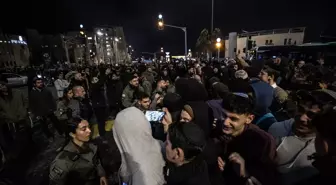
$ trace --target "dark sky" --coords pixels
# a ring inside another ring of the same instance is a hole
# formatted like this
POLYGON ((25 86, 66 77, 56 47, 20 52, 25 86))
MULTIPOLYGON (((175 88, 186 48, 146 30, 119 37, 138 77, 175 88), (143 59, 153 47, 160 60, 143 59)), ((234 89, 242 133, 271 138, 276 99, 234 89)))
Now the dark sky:
MULTIPOLYGON (((182 31, 177 29, 166 28, 162 31, 157 30, 156 26, 157 16, 159 12, 163 14, 165 23, 174 25, 187 26, 188 30, 188 48, 194 48, 198 35, 203 28, 210 28, 211 10, 211 0, 46 0, 42 5, 33 0, 22 1, 11 0, 9 1, 3 0, 0 11, 1 17, 0 26, 7 32, 19 33, 26 28, 37 28, 40 32, 51 33, 63 32, 77 29, 81 23, 86 27, 91 27, 97 25, 115 25, 124 27, 127 42, 133 46, 138 51, 147 51, 151 52, 156 51, 162 46, 165 50, 175 53, 183 54, 184 50, 184 35, 182 31)), ((242 29, 252 31, 263 29, 282 28, 298 26, 307 26, 309 31, 318 36, 322 30, 329 30, 332 26, 332 21, 336 16, 333 15, 335 11, 331 5, 331 0, 308 1, 302 0, 215 0, 215 19, 214 23, 215 27, 219 27, 225 36, 232 31, 239 31, 242 29)))

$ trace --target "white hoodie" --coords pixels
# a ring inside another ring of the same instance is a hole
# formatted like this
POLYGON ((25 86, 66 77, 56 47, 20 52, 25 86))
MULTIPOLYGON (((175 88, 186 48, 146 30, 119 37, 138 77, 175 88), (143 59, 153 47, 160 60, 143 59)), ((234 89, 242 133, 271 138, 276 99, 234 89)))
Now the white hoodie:
POLYGON ((165 164, 161 151, 161 146, 159 141, 153 138, 150 123, 146 119, 144 114, 138 109, 134 107, 126 108, 118 114, 115 120, 113 131, 114 139, 118 147, 121 154, 122 162, 120 169, 120 174, 122 181, 128 183, 128 185, 161 185, 165 183, 163 173, 163 168, 165 164))

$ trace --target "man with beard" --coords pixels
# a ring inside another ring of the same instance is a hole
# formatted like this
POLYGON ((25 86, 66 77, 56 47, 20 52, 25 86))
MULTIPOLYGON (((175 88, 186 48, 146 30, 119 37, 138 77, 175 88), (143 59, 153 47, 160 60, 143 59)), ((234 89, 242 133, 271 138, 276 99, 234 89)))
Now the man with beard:
MULTIPOLYGON (((28 110, 28 99, 23 96, 22 92, 12 89, 7 86, 7 82, 1 80, 0 85, 0 145, 2 149, 7 153, 10 146, 11 147, 13 136, 22 128, 29 126, 27 108, 28 110)), ((22 146, 22 143, 19 144, 22 146)))
POLYGON ((223 136, 219 147, 222 151, 218 153, 218 166, 221 171, 226 184, 244 185, 253 182, 257 184, 260 183, 264 185, 277 185, 275 160, 276 154, 274 139, 269 134, 252 124, 254 118, 253 109, 253 104, 248 95, 240 93, 241 94, 233 94, 224 99, 222 104, 223 108, 224 118, 222 126, 223 136))
POLYGON ((136 101, 136 95, 138 91, 144 92, 143 88, 139 85, 139 81, 138 77, 133 74, 130 74, 127 79, 128 79, 128 84, 124 89, 122 95, 122 104, 124 108, 127 108, 133 106, 136 101))

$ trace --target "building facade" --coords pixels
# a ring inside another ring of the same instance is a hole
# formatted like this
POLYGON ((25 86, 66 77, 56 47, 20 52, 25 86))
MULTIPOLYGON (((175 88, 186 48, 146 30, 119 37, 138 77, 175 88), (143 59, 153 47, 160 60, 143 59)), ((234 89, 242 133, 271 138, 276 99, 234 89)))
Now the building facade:
POLYGON ((29 64, 30 53, 28 48, 27 41, 24 37, 17 35, 15 35, 5 34, 0 31, 0 67, 13 67, 28 66, 29 64))
POLYGON ((126 42, 124 34, 123 29, 122 27, 97 27, 95 28, 94 29, 94 33, 92 39, 95 43, 96 54, 95 63, 106 63, 110 64, 117 63, 121 63, 129 59, 127 51, 126 42))
MULTIPOLYGON (((269 45, 296 45, 303 44, 305 32, 305 28, 303 27, 299 27, 297 28, 279 29, 267 30, 251 32, 246 32, 239 34, 237 34, 236 45, 233 49, 236 54, 245 55, 246 49, 247 44, 249 39, 252 43, 252 47, 262 46, 269 45)), ((230 56, 230 50, 229 52, 230 45, 229 38, 227 38, 226 37, 224 47, 225 45, 225 56, 228 57, 230 56)))

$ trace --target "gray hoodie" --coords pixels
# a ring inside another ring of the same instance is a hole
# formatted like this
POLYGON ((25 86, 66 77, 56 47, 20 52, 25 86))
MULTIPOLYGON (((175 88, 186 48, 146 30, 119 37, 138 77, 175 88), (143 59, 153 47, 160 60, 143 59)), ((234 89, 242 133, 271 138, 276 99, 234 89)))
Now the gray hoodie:
POLYGON ((165 183, 163 173, 163 167, 166 165, 161 152, 161 143, 152 137, 152 133, 150 124, 145 117, 145 115, 138 109, 134 107, 123 109, 117 116, 114 124, 113 131, 114 139, 121 154, 122 162, 119 173, 120 173, 121 180, 129 185, 161 185, 165 183))

